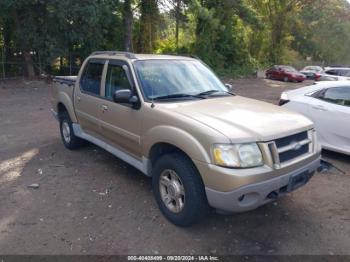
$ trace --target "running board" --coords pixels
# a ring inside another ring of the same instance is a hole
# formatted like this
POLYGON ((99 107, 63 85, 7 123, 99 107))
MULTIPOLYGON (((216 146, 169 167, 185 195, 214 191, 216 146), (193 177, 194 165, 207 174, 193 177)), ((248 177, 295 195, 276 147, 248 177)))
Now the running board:
POLYGON ((76 123, 72 123, 74 133, 76 136, 88 141, 100 147, 129 164, 139 170, 143 173, 148 176, 150 176, 147 171, 148 162, 148 158, 142 157, 142 161, 141 161, 118 149, 97 138, 90 135, 86 133, 81 129, 80 125, 76 123))

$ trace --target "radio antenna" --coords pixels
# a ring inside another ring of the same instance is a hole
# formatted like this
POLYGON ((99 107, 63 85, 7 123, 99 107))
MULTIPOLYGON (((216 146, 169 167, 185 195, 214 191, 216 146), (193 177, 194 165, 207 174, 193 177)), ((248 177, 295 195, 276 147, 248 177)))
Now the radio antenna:
POLYGON ((152 96, 151 103, 151 108, 154 108, 155 107, 154 102, 154 92, 153 83, 151 86, 151 98, 152 96))

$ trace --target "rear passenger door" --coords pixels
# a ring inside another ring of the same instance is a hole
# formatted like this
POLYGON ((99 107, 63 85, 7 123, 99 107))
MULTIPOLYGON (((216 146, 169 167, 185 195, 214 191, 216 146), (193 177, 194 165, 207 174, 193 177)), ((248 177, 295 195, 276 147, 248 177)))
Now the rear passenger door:
POLYGON ((101 90, 103 74, 106 61, 101 59, 90 59, 85 66, 84 70, 80 78, 79 87, 80 88, 76 88, 75 93, 74 101, 75 105, 75 110, 77 117, 79 123, 84 132, 94 136, 99 136, 100 128, 100 121, 99 119, 101 112, 100 108, 102 103, 101 94, 102 88, 101 90))
POLYGON ((130 105, 126 104, 120 104, 113 101, 113 95, 117 90, 130 89, 136 96, 137 93, 134 87, 133 79, 129 79, 123 67, 129 68, 126 62, 114 60, 110 60, 107 68, 105 84, 103 90, 104 100, 101 106, 102 113, 101 116, 101 132, 105 140, 110 144, 127 153, 139 158, 141 157, 140 139, 141 123, 142 121, 141 110, 135 109, 130 105))

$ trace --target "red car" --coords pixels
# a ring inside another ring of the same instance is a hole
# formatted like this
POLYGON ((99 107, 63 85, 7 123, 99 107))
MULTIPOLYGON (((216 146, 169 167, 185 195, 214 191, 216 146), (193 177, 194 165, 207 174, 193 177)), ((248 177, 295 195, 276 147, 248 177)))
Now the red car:
POLYGON ((266 71, 266 77, 267 79, 271 79, 282 80, 286 82, 292 81, 293 82, 301 82, 305 80, 306 80, 306 76, 303 74, 299 72, 294 68, 290 66, 278 65, 276 65, 266 71))

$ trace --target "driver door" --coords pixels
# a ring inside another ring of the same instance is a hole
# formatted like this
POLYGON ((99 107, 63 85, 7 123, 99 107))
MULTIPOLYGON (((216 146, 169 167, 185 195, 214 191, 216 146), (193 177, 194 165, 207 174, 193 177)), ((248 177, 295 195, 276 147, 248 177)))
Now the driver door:
POLYGON ((140 138, 142 118, 140 110, 132 108, 132 106, 128 104, 120 104, 113 101, 113 94, 118 90, 129 89, 136 93, 134 86, 129 80, 127 75, 123 67, 128 66, 124 61, 114 61, 110 60, 108 63, 105 84, 102 90, 104 99, 101 105, 101 133, 107 143, 108 143, 127 153, 139 158, 141 157, 141 143, 140 138))

